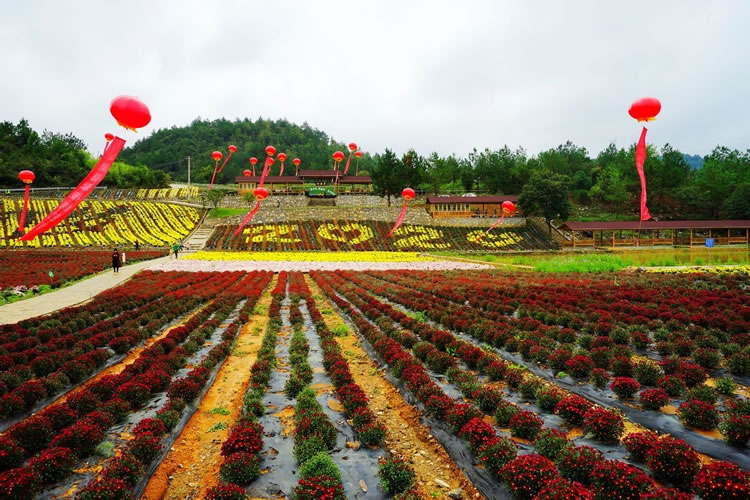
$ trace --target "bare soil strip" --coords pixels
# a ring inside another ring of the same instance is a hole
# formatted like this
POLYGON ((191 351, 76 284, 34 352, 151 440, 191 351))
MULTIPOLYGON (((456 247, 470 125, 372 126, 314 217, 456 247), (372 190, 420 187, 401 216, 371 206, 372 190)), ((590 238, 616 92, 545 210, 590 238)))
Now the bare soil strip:
POLYGON ((271 291, 275 285, 272 281, 265 290, 247 324, 243 327, 233 351, 220 369, 215 380, 203 398, 200 407, 187 423, 178 439, 149 481, 141 498, 150 500, 163 499, 191 499, 200 497, 202 492, 219 483, 218 473, 221 464, 220 449, 242 408, 242 401, 250 380, 250 369, 256 358, 268 320, 267 314, 257 314, 261 311, 267 311, 271 301, 271 291))
MULTIPOLYGON (((380 372, 377 365, 369 357, 361 347, 355 334, 351 332, 347 336, 335 338, 348 358, 351 374, 355 381, 366 393, 370 401, 370 407, 386 427, 386 448, 395 456, 403 459, 412 464, 416 473, 416 483, 422 495, 426 498, 447 498, 447 491, 456 488, 462 488, 465 498, 481 498, 480 494, 473 485, 464 475, 442 446, 430 433, 429 429, 421 423, 421 412, 404 401, 401 395, 380 372)), ((310 277, 306 274, 305 279, 318 304, 328 327, 333 331, 347 325, 310 277)))

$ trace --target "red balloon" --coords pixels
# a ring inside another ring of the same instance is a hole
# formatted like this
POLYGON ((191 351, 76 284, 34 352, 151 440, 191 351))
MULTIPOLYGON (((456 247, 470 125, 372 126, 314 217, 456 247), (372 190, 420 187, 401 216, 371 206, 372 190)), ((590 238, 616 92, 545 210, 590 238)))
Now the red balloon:
POLYGON ((354 153, 355 157, 360 158, 362 156, 362 152, 361 151, 357 151, 354 153))
POLYGON ((353 152, 356 150, 357 150, 357 144, 353 142, 348 145, 349 150, 353 152))
POLYGON ((344 153, 340 151, 336 151, 333 155, 333 159, 336 161, 342 161, 344 157, 344 153))
POLYGON ((265 161, 267 161, 269 166, 274 164, 275 162, 276 161, 272 158, 267 158, 267 160, 265 161))
POLYGON ((110 108, 110 112, 116 120, 118 124, 126 128, 134 131, 147 125, 151 120, 151 115, 147 106, 136 97, 128 96, 119 96, 111 101, 110 108))
POLYGON ((277 155, 277 157, 279 160, 279 161, 283 163, 287 158, 287 156, 286 154, 282 152, 277 155))
POLYGON ((294 158, 293 160, 293 164, 296 166, 299 166, 301 162, 302 161, 298 158, 294 158))
POLYGON ((223 155, 220 151, 214 151, 211 156, 212 156, 213 159, 218 162, 219 161, 222 159, 223 155))
POLYGON ((658 99, 651 97, 646 97, 638 100, 633 103, 628 111, 631 116, 639 122, 649 121, 653 121, 659 113, 661 109, 661 104, 658 99))
POLYGON ((254 190, 254 194, 257 200, 261 201, 266 199, 268 195, 268 191, 264 188, 263 187, 259 187, 254 190))
POLYGON ((505 215, 509 215, 516 211, 516 207, 514 203, 510 201, 504 201, 502 204, 502 210, 505 215))
POLYGON ((236 152, 237 151, 237 147, 234 145, 230 145, 228 148, 228 150, 232 153, 236 152))
POLYGON ((415 191, 411 188, 406 187, 402 191, 402 197, 406 200, 408 201, 414 199, 415 195, 415 191))
POLYGON ((243 175, 247 177, 251 176, 251 171, 246 169, 246 170, 243 171, 243 175))
POLYGON ((254 166, 257 162, 258 161, 256 157, 252 157, 249 159, 249 163, 254 166))
POLYGON ((114 139, 114 135, 110 133, 106 133, 104 137, 105 137, 106 142, 110 142, 114 139))
POLYGON ((276 152, 276 148, 270 145, 265 148, 265 151, 268 156, 273 156, 276 152))
POLYGON ((20 171, 18 176, 20 180, 26 184, 30 184, 34 181, 35 177, 35 175, 32 171, 28 170, 23 170, 21 171, 20 171))

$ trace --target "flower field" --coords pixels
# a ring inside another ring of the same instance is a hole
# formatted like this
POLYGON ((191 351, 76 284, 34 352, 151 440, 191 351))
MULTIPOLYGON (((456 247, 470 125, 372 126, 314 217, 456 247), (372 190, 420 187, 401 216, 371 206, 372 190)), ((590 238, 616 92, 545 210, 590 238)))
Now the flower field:
MULTIPOLYGON (((97 273, 107 269, 111 269, 111 252, 103 250, 68 251, 52 250, 44 251, 14 250, 12 251, 0 251, 0 290, 6 290, 20 286, 28 288, 48 285, 55 288, 67 282, 80 279, 88 275, 97 273)), ((126 251, 126 264, 158 257, 166 255, 166 251, 159 250, 126 251)))
POLYGON ((238 226, 224 225, 217 226, 208 241, 206 249, 267 251, 293 251, 316 250, 345 251, 395 251, 418 252, 444 250, 482 250, 486 251, 546 249, 556 248, 545 234, 531 225, 518 227, 498 228, 480 239, 485 229, 474 227, 432 226, 405 224, 395 231, 393 238, 387 238, 392 226, 382 221, 301 221, 289 223, 248 225, 236 239, 233 234, 238 226))
MULTIPOLYGON (((83 201, 75 211, 61 223, 49 231, 29 242, 23 242, 18 239, 18 221, 22 208, 22 200, 6 199, 0 201, 0 247, 14 248, 19 247, 73 247, 131 245, 138 241, 141 245, 166 246, 187 235, 194 229, 200 218, 199 211, 190 207, 167 203, 138 201, 83 201)), ((58 205, 59 200, 46 200, 30 199, 26 223, 27 228, 33 227, 58 205)))
MULTIPOLYGON (((623 274, 579 275, 499 272, 491 269, 324 271, 146 271, 81 305, 0 328, 0 498, 300 498, 449 498, 629 499, 748 498, 750 491, 750 278, 743 274, 623 274)), ((207 252, 218 259, 207 264, 231 263, 223 252, 207 252)))

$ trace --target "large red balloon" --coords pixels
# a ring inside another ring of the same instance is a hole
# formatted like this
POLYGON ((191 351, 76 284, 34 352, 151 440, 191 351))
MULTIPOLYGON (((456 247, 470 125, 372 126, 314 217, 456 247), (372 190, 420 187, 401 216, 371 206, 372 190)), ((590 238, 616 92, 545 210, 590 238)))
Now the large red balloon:
POLYGON ((249 163, 254 166, 255 165, 256 165, 258 160, 257 159, 256 157, 252 157, 249 159, 249 163))
POLYGON ((654 120, 661 110, 661 104, 658 99, 651 97, 646 97, 638 100, 633 103, 628 111, 631 117, 641 122, 654 120))
POLYGON ((261 187, 257 187, 254 191, 255 198, 259 201, 264 200, 268 197, 268 192, 265 188, 261 187))
POLYGON ((353 152, 356 150, 357 150, 357 144, 353 142, 348 145, 349 150, 353 152))
POLYGON ((336 151, 332 156, 335 161, 342 161, 344 157, 344 153, 340 151, 336 151))
POLYGON ((361 151, 357 151, 354 153, 355 157, 360 158, 362 156, 362 152, 361 151))
POLYGON ((110 142, 114 139, 114 135, 111 133, 105 133, 105 138, 106 142, 110 142))
POLYGON ((265 151, 268 156, 273 156, 276 152, 276 148, 270 145, 265 148, 265 151))
POLYGON ((294 158, 293 160, 293 164, 296 166, 299 166, 301 162, 302 161, 298 158, 294 158))
POLYGON ((409 201, 415 198, 415 191, 411 188, 406 187, 402 191, 402 196, 405 200, 409 201))
POLYGON ((30 184, 34 181, 35 177, 35 175, 32 171, 28 170, 23 170, 19 172, 19 179, 26 184, 30 184))
POLYGON ((504 201, 502 204, 502 211, 505 215, 509 215, 515 212, 516 208, 515 204, 513 202, 509 201, 504 201))
POLYGON ((128 96, 118 96, 111 101, 110 112, 116 120, 118 124, 126 128, 134 131, 147 125, 151 120, 151 115, 147 106, 136 97, 128 96))
POLYGON ((228 148, 228 150, 232 153, 236 152, 237 151, 237 147, 234 145, 230 145, 228 148))
POLYGON ((220 151, 214 151, 211 156, 212 156, 213 159, 218 162, 219 161, 222 159, 223 155, 220 151))
POLYGON ((251 175, 251 171, 246 169, 246 170, 243 171, 243 175, 246 177, 252 176, 251 175))
POLYGON ((282 152, 277 155, 277 157, 279 160, 279 161, 283 163, 287 159, 287 155, 286 154, 282 152))

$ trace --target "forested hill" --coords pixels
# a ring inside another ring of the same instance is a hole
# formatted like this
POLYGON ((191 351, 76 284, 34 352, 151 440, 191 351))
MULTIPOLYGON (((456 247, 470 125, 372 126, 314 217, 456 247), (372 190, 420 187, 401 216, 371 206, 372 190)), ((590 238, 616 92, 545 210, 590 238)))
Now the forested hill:
MULTIPOLYGON (((344 143, 335 141, 325 133, 304 123, 300 126, 284 120, 245 119, 232 121, 225 119, 208 121, 198 118, 188 126, 160 129, 122 152, 120 156, 125 162, 140 163, 169 174, 172 179, 182 181, 187 179, 186 157, 192 156, 192 181, 209 183, 213 169, 212 151, 219 150, 226 156, 228 146, 233 143, 238 149, 223 171, 217 175, 217 183, 233 183, 234 178, 250 167, 248 161, 254 155, 261 165, 265 155, 264 150, 267 145, 272 145, 288 155, 284 175, 294 175, 293 158, 298 157, 302 160, 301 169, 331 169, 332 155, 336 150, 348 151, 344 143)), ((365 153, 360 162, 360 169, 369 169, 372 159, 365 153)), ((279 163, 275 163, 273 170, 274 175, 278 175, 279 163)), ((348 143, 357 138, 344 138, 348 143)))

